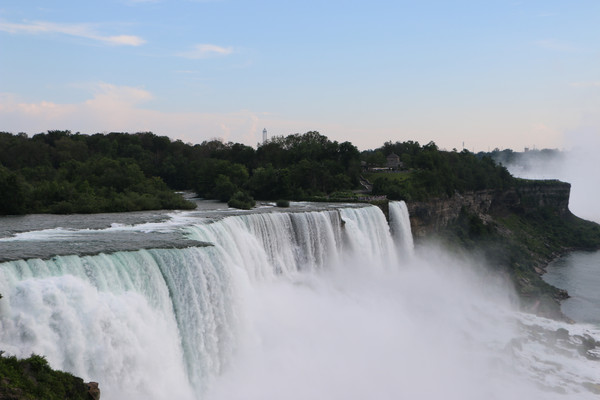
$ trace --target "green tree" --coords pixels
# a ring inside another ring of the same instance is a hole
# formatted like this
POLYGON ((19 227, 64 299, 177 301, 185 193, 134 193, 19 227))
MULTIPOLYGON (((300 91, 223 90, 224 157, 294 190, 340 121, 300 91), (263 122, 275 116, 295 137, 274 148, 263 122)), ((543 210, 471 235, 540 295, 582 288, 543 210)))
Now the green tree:
POLYGON ((233 184, 228 176, 220 174, 216 177, 215 186, 212 193, 212 197, 224 202, 226 202, 239 190, 237 186, 233 184))
POLYGON ((0 165, 0 214, 23 214, 26 210, 26 203, 27 191, 24 183, 21 177, 0 165))

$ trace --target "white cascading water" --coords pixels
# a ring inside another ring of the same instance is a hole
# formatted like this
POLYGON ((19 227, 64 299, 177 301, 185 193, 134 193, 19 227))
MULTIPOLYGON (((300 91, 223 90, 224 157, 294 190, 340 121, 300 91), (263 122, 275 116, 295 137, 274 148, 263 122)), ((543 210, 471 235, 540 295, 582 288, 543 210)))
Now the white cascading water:
POLYGON ((406 254, 412 254, 414 247, 414 243, 411 228, 408 209, 406 203, 403 201, 393 201, 389 203, 389 223, 391 232, 398 246, 400 251, 406 254))
MULTIPOLYGON (((23 357, 33 353, 45 355, 54 367, 70 371, 85 378, 102 382, 103 398, 160 399, 175 395, 178 399, 195 398, 204 391, 212 377, 221 373, 235 346, 239 329, 241 297, 250 283, 289 277, 304 271, 313 271, 337 265, 345 246, 340 211, 333 210, 299 213, 267 213, 236 216, 188 227, 190 237, 215 244, 207 247, 168 250, 162 249, 83 256, 58 256, 48 260, 31 259, 8 262, 0 264, 0 292, 4 297, 0 305, 0 349, 23 357)), ((379 218, 378 209, 368 208, 348 213, 365 218, 379 218)), ((387 227, 379 221, 379 226, 368 226, 369 231, 383 238, 387 227)), ((385 251, 390 252, 386 242, 385 251)))
POLYGON ((69 371, 87 379, 103 381, 103 398, 123 399, 128 398, 167 398, 170 394, 179 398, 194 399, 185 369, 177 324, 169 289, 157 261, 161 260, 159 253, 170 253, 174 261, 184 261, 196 250, 172 251, 166 250, 117 253, 110 255, 57 257, 50 260, 31 260, 3 263, 0 268, 0 291, 8 301, 1 301, 0 334, 0 348, 24 358, 32 353, 44 355, 53 367, 69 371))
MULTIPOLYGON (((522 318, 511 309, 513 297, 500 280, 465 259, 458 260, 432 248, 405 259, 401 253, 413 249, 406 206, 392 201, 390 208, 391 231, 377 206, 320 211, 243 214, 214 221, 197 220, 184 227, 188 237, 213 244, 206 247, 143 250, 91 256, 69 256, 0 263, 0 349, 15 355, 44 354, 52 366, 100 383, 103 399, 348 399, 445 398, 449 399, 586 398, 599 370, 590 360, 563 359, 562 353, 548 355, 547 347, 522 337, 521 327, 542 323, 532 317, 522 318), (566 363, 576 376, 552 365, 566 363)), ((543 321, 547 325, 564 327, 559 323, 543 321)))

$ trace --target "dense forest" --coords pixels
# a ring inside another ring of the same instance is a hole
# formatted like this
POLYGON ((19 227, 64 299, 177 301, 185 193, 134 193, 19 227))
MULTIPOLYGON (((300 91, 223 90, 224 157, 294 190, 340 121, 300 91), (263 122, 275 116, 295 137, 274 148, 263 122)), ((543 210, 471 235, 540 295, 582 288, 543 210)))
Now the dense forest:
POLYGON ((497 165, 488 157, 478 157, 467 151, 440 151, 433 142, 422 146, 417 142, 388 142, 378 149, 361 152, 349 142, 338 143, 317 132, 275 137, 255 148, 241 144, 213 140, 194 145, 149 133, 116 133, 85 135, 68 131, 50 131, 29 137, 25 134, 0 133, 0 214, 47 213, 84 213, 162 209, 189 209, 195 206, 173 191, 192 191, 204 198, 232 201, 236 207, 251 207, 255 200, 303 200, 335 198, 352 198, 354 192, 364 189, 359 182, 372 180, 372 193, 394 199, 418 199, 430 196, 450 196, 456 192, 489 188, 501 188, 510 184, 512 178, 505 168, 497 165), (378 167, 386 167, 386 155, 397 154, 402 162, 402 168, 392 173, 371 172, 378 167))

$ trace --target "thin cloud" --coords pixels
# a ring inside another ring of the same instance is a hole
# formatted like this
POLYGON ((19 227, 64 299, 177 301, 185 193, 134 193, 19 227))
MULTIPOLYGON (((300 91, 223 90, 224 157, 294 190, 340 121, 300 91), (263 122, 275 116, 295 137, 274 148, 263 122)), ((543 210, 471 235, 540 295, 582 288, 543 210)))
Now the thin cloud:
POLYGON ((145 43, 145 40, 137 36, 129 35, 119 35, 117 36, 101 37, 97 37, 98 40, 104 41, 108 43, 116 45, 120 45, 139 46, 145 43))
POLYGON ((151 93, 143 89, 134 87, 124 86, 119 86, 103 82, 92 85, 92 90, 94 93, 94 101, 98 102, 100 100, 106 101, 106 103, 136 105, 153 99, 154 97, 151 93))
POLYGON ((592 81, 590 82, 575 82, 571 83, 571 86, 574 87, 600 87, 600 81, 592 81))
POLYGON ((233 49, 230 47, 223 47, 215 45, 209 44, 197 44, 192 50, 176 54, 181 57, 192 59, 201 59, 213 57, 218 56, 224 56, 229 55, 233 53, 233 49))
POLYGON ((41 21, 33 21, 35 22, 21 23, 0 22, 0 30, 12 34, 34 34, 55 33, 84 38, 93 40, 113 45, 139 46, 147 42, 138 36, 128 35, 122 35, 108 36, 99 34, 88 24, 64 24, 41 21))
POLYGON ((542 12, 537 15, 538 17, 543 18, 558 16, 559 14, 556 12, 542 12))
POLYGON ((573 44, 568 42, 557 40, 551 39, 546 40, 542 40, 534 42, 535 45, 542 48, 555 51, 566 52, 580 52, 586 50, 573 44))

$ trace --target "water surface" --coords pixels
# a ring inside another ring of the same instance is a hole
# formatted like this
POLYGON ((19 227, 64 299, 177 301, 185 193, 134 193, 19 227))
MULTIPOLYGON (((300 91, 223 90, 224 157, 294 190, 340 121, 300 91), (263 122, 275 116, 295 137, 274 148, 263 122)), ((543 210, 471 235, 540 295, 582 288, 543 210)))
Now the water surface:
POLYGON ((577 322, 600 324, 600 251, 596 252, 573 252, 553 262, 548 266, 547 272, 542 278, 547 282, 559 288, 567 290, 571 297, 562 303, 562 310, 565 315, 577 322))

